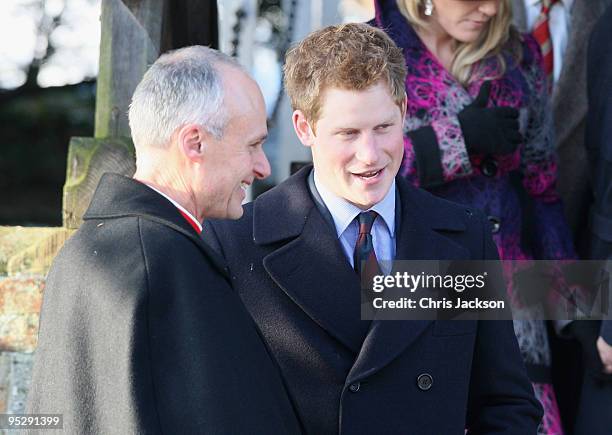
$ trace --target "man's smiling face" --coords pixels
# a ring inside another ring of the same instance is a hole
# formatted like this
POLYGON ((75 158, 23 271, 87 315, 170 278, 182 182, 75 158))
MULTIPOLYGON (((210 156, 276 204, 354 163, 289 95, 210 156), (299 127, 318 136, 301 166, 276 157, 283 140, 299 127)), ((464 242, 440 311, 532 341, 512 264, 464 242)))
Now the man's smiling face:
POLYGON ((403 155, 403 134, 402 130, 404 109, 400 109, 392 97, 388 85, 383 80, 362 91, 340 89, 334 87, 326 89, 321 97, 320 116, 313 130, 301 111, 294 112, 294 125, 302 144, 311 147, 314 167, 318 178, 330 191, 362 209, 366 210, 382 200, 388 192, 399 169, 403 155))

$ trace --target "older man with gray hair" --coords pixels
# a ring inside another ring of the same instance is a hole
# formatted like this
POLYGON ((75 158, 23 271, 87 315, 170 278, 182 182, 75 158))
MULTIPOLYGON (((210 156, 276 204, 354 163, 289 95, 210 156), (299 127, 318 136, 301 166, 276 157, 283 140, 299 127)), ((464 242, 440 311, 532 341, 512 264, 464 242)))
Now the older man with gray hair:
POLYGON ((28 411, 32 413, 63 414, 63 430, 68 433, 300 433, 300 427, 276 365, 260 337, 260 333, 235 292, 231 290, 225 262, 201 239, 201 223, 204 218, 240 218, 246 189, 255 179, 269 176, 270 167, 262 148, 267 133, 264 101, 257 85, 232 59, 212 49, 194 46, 163 54, 147 72, 133 95, 129 116, 136 153, 136 172, 133 178, 108 173, 102 177, 81 226, 56 258, 47 280, 28 411))

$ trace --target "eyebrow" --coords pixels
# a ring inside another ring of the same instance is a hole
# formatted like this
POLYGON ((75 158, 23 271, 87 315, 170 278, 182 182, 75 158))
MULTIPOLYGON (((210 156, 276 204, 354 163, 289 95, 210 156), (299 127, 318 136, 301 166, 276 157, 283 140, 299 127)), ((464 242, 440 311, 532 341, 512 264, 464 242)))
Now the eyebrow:
POLYGON ((337 132, 350 131, 359 130, 358 128, 352 127, 339 127, 335 129, 334 128, 334 133, 337 132))
POLYGON ((387 124, 392 124, 396 122, 395 117, 395 115, 389 117, 383 121, 376 124, 376 126, 387 124))
MULTIPOLYGON (((353 127, 338 127, 333 130, 333 133, 335 133, 347 131, 359 130, 359 128, 353 127)), ((391 124, 395 123, 394 116, 390 116, 390 117, 374 125, 376 126, 374 127, 386 124, 391 124)))
POLYGON ((257 144, 262 143, 267 139, 268 135, 267 133, 249 142, 250 145, 254 145, 257 144))

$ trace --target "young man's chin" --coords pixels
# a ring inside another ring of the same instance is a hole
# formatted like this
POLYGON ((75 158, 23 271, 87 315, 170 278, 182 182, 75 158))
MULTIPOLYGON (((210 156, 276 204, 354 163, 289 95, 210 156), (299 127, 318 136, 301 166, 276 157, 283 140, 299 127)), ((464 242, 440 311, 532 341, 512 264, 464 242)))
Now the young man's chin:
POLYGON ((347 198, 345 199, 357 207, 363 210, 366 210, 372 207, 384 199, 384 195, 379 198, 378 197, 366 196, 347 198))

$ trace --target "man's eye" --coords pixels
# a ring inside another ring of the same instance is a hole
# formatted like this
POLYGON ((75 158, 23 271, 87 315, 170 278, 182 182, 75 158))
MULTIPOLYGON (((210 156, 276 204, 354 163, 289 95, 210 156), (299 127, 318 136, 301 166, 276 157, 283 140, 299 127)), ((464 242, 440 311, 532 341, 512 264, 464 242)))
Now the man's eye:
POLYGON ((382 124, 378 126, 377 125, 376 130, 385 130, 389 128, 392 124, 382 124))
POLYGON ((355 135, 356 133, 356 131, 352 130, 348 130, 340 132, 340 135, 349 137, 355 135))

